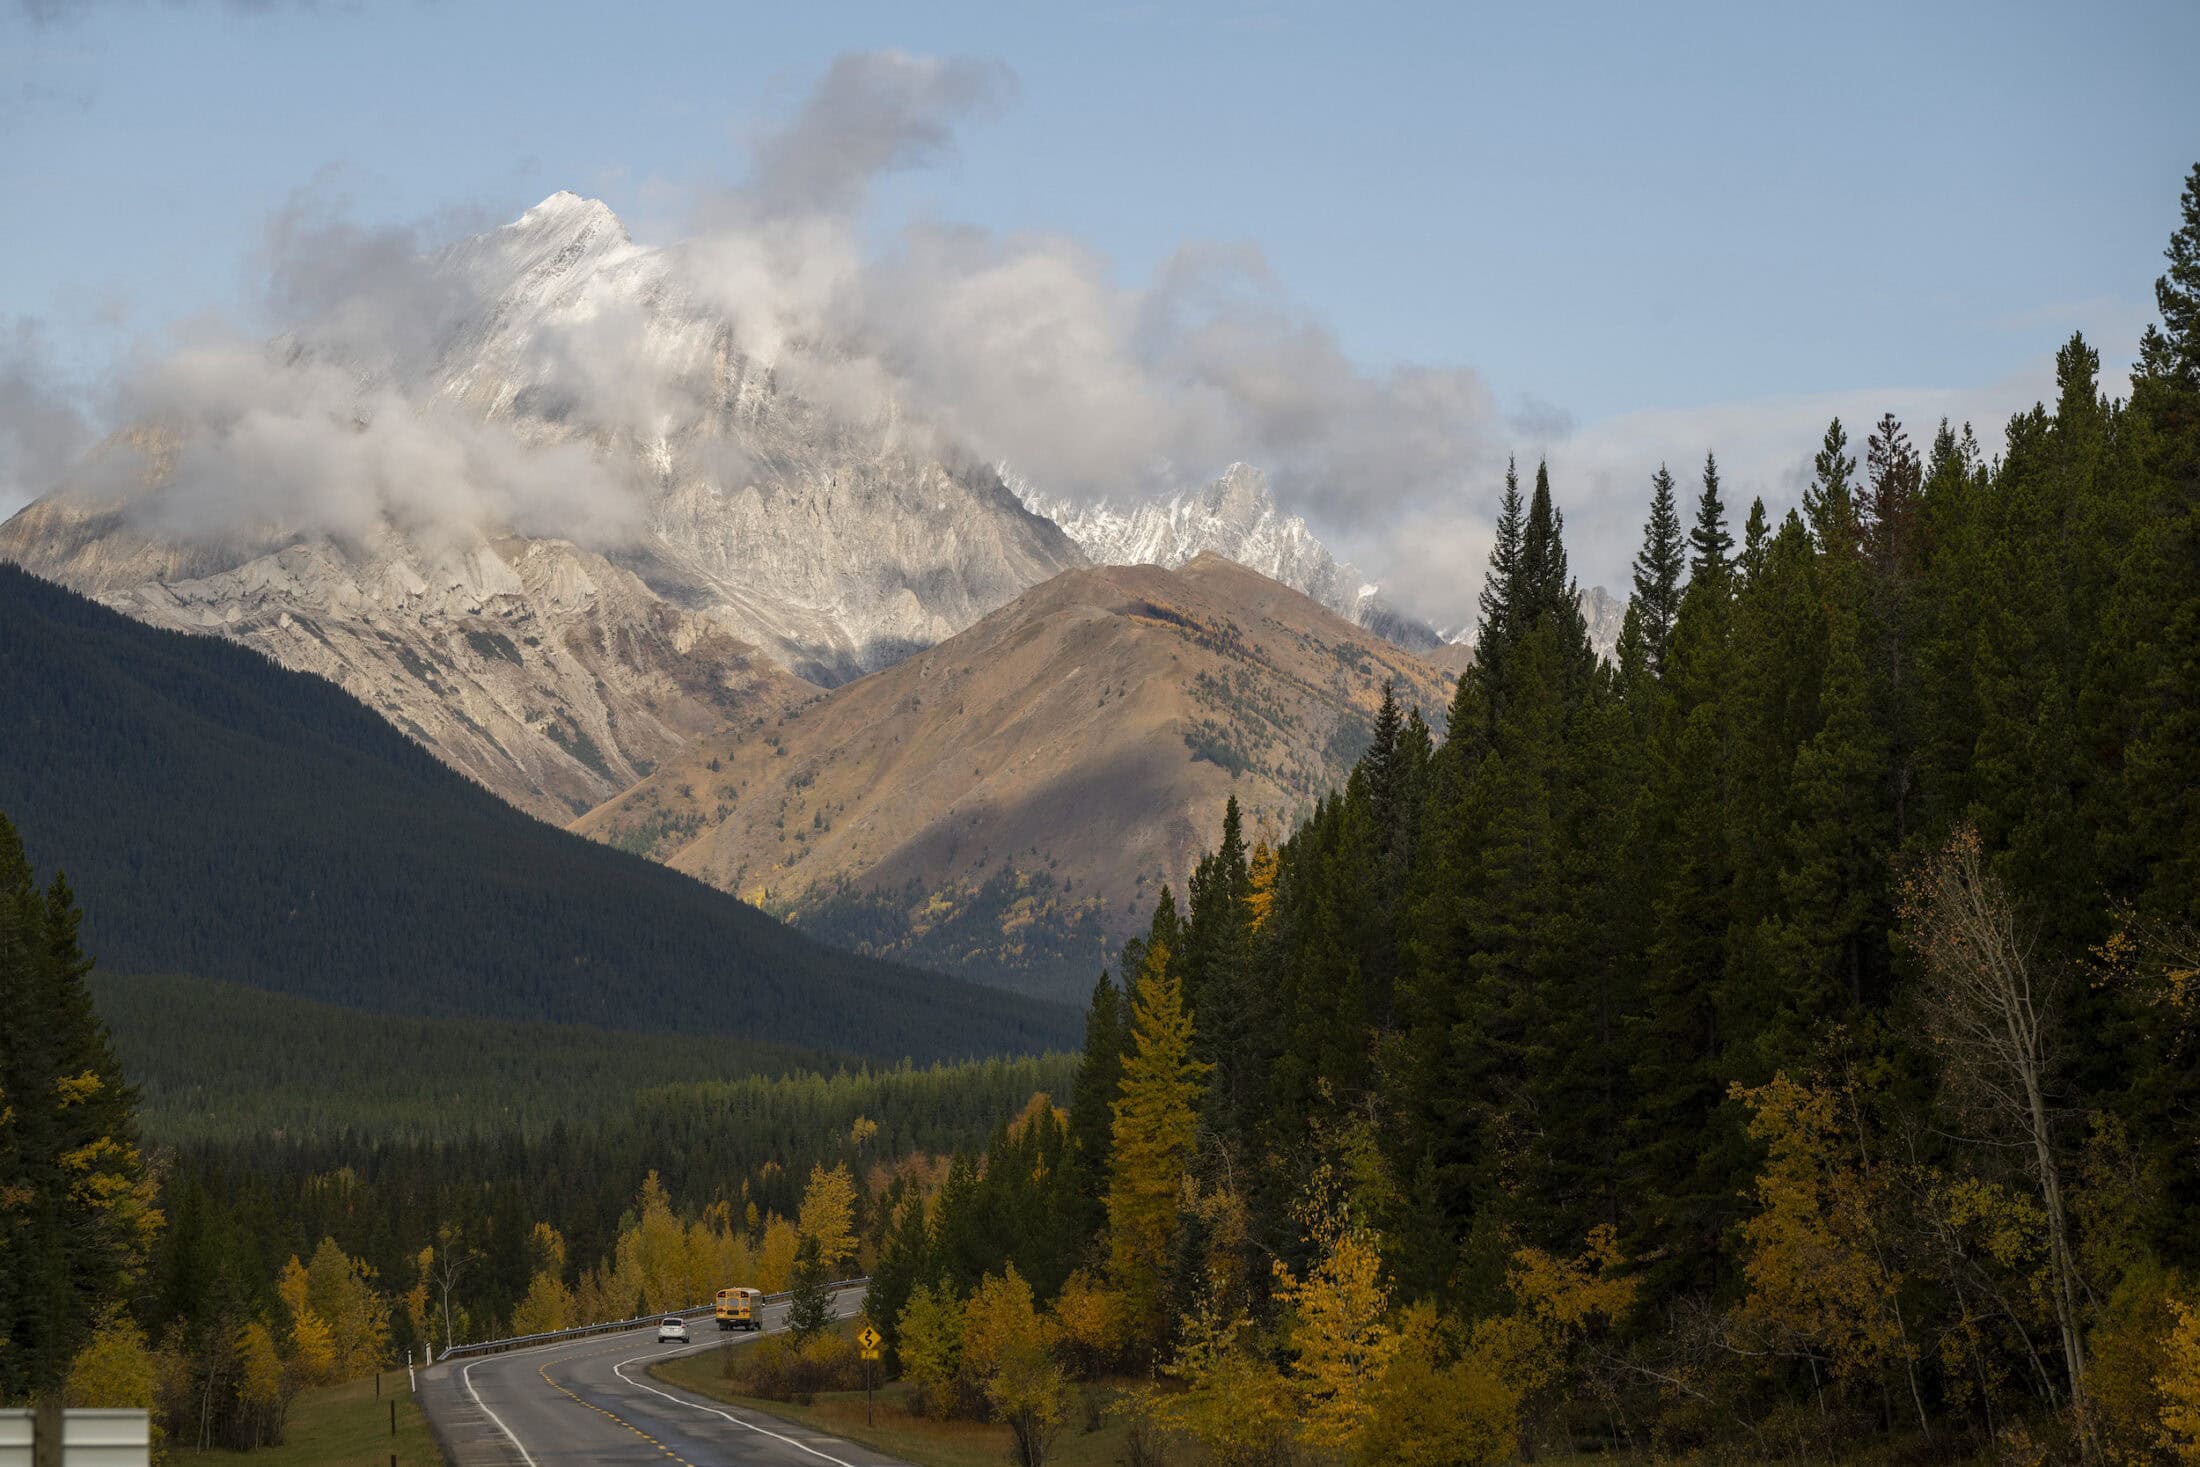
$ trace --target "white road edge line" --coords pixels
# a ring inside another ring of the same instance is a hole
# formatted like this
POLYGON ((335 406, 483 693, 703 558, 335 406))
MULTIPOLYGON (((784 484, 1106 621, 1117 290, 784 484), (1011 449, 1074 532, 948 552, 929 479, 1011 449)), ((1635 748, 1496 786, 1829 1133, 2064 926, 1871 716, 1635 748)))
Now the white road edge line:
MULTIPOLYGON (((845 1460, 820 1451, 798 1440, 742 1420, 725 1411, 682 1398, 642 1383, 625 1374, 625 1366, 647 1359, 667 1358, 673 1355, 697 1353, 703 1349, 717 1347, 717 1341, 710 1346, 700 1346, 635 1356, 614 1365, 614 1374, 630 1386, 650 1392, 676 1404, 717 1416, 733 1424, 780 1441, 810 1455, 840 1467, 857 1467, 845 1460)), ((852 1317, 836 1314, 837 1318, 852 1317)))
POLYGON ((467 1362, 460 1372, 462 1381, 477 1407, 482 1410, 512 1444, 528 1467, 538 1467, 516 1435, 491 1408, 487 1407, 471 1383, 470 1371, 479 1360, 467 1362))

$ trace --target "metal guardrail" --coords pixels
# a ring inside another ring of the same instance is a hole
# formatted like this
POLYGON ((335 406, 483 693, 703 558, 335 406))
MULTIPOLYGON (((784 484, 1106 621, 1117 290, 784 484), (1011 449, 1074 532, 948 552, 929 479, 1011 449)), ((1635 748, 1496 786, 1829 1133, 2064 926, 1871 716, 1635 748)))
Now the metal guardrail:
MULTIPOLYGON (((587 1325, 511 1338, 450 1346, 434 1358, 438 1363, 461 1357, 488 1354, 639 1328, 668 1317, 679 1317, 685 1320, 713 1316, 716 1303, 711 1303, 659 1311, 624 1320, 587 1325)), ((869 1275, 830 1282, 827 1290, 834 1295, 851 1287, 868 1286, 869 1275)), ((782 1291, 759 1297, 757 1307, 790 1299, 793 1291, 782 1291)))

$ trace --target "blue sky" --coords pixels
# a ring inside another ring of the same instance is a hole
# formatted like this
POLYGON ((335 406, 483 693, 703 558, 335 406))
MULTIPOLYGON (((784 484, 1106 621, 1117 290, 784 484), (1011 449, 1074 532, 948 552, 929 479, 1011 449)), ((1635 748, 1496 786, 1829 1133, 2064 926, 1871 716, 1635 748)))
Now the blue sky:
MULTIPOLYGON (((1745 442, 1753 404, 1781 425, 1834 401, 1996 416, 2028 400, 2056 343, 2083 327, 2120 368, 2146 318, 2182 175, 2200 155, 2200 5, 1643 6, 666 4, 70 4, 43 0, 0 12, 0 180, 13 222, 0 237, 0 315, 38 322, 57 369, 81 381, 201 312, 249 315, 267 217, 316 178, 365 221, 441 219, 453 230, 506 218, 560 186, 605 198, 642 238, 676 233, 692 192, 740 178, 744 143, 782 120, 838 53, 879 48, 998 59, 1014 74, 1014 96, 961 131, 952 157, 889 182, 873 211, 1072 236, 1138 281, 1189 240, 1255 244, 1293 297, 1370 370, 1417 363, 1475 368, 1512 418, 1507 445, 1610 478, 1611 511, 1583 510, 1595 578, 1616 575, 1638 480, 1714 426, 1745 442)), ((1772 498, 1786 492, 1781 446, 1742 467, 1772 498)), ((1358 524, 1342 534, 1379 562, 1381 532, 1358 524)))

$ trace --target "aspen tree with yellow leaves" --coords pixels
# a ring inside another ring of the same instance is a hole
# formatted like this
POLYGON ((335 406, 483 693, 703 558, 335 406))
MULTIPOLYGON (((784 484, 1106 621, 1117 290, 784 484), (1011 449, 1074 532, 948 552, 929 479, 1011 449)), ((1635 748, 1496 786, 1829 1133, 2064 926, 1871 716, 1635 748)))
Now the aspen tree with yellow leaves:
POLYGON ((2152 1382, 2159 1395, 2160 1444, 2181 1462, 2200 1463, 2200 1304, 2180 1300, 2174 1304, 2176 1323, 2164 1341, 2162 1366, 2152 1382))
POLYGON ((1374 1394, 1399 1347, 1399 1335, 1388 1319, 1390 1298, 1374 1233, 1355 1219, 1336 1174, 1326 1165, 1318 1169, 1298 1212, 1315 1261, 1302 1280, 1279 1259, 1274 1265, 1276 1296, 1283 1310, 1302 1439, 1316 1449, 1355 1452, 1373 1417, 1374 1394))
POLYGON ((813 1167, 799 1210, 796 1226, 797 1236, 816 1239, 821 1262, 829 1270, 837 1270, 856 1255, 855 1215, 856 1187, 847 1165, 841 1162, 828 1170, 821 1162, 813 1167))

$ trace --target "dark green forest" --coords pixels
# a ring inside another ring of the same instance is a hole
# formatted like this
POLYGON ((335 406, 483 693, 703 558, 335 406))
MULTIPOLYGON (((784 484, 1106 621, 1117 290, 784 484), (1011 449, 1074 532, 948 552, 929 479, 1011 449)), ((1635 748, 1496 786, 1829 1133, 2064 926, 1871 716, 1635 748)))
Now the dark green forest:
POLYGON ((720 1036, 634 1034, 579 1026, 370 1014, 210 980, 94 972, 89 982, 124 1068, 140 1094, 139 1123, 156 1144, 231 1141, 267 1135, 310 1141, 351 1133, 389 1139, 447 1139, 512 1131, 538 1137, 554 1124, 591 1122, 627 1104, 641 1090, 679 1083, 832 1071, 855 1063, 853 1057, 720 1036))
POLYGON ((1472 666, 1446 710, 1387 708, 1357 769, 1279 849, 1246 848, 1233 808, 1220 843, 1093 996, 1085 1060, 1065 1129, 1034 1121, 985 1170, 1006 1191, 972 1216, 953 1196, 889 1198, 878 1294, 906 1366, 943 1400, 985 1400, 921 1341, 957 1308, 989 1308, 1005 1266, 1054 1304, 1063 1358, 1162 1370, 1183 1388, 1154 1413, 1220 1461, 1285 1463, 1308 1448, 1370 1463, 1496 1461, 1539 1451, 1698 1453, 1715 1460, 2190 1461, 2200 1449, 2200 168, 2194 169, 2129 400, 2104 395, 2096 349, 2075 336, 2058 353, 2057 398, 2011 419, 1991 453, 1965 425, 1828 425, 1800 509, 1729 508, 1712 456, 1686 486, 1658 468, 1616 663, 1591 653, 1567 560, 1561 486, 1508 474, 1472 666), (1079 1333, 1099 1311, 1122 1325, 1112 1350, 1079 1333))
POLYGON ((382 1013, 576 1023, 642 1031, 703 1034, 918 1060, 1059 1047, 1074 1035, 1074 1015, 1057 1007, 833 950, 690 878, 538 822, 449 770, 335 685, 221 641, 148 628, 8 565, 0 567, 0 797, 38 867, 66 871, 90 912, 84 941, 108 972, 185 973, 382 1013))

